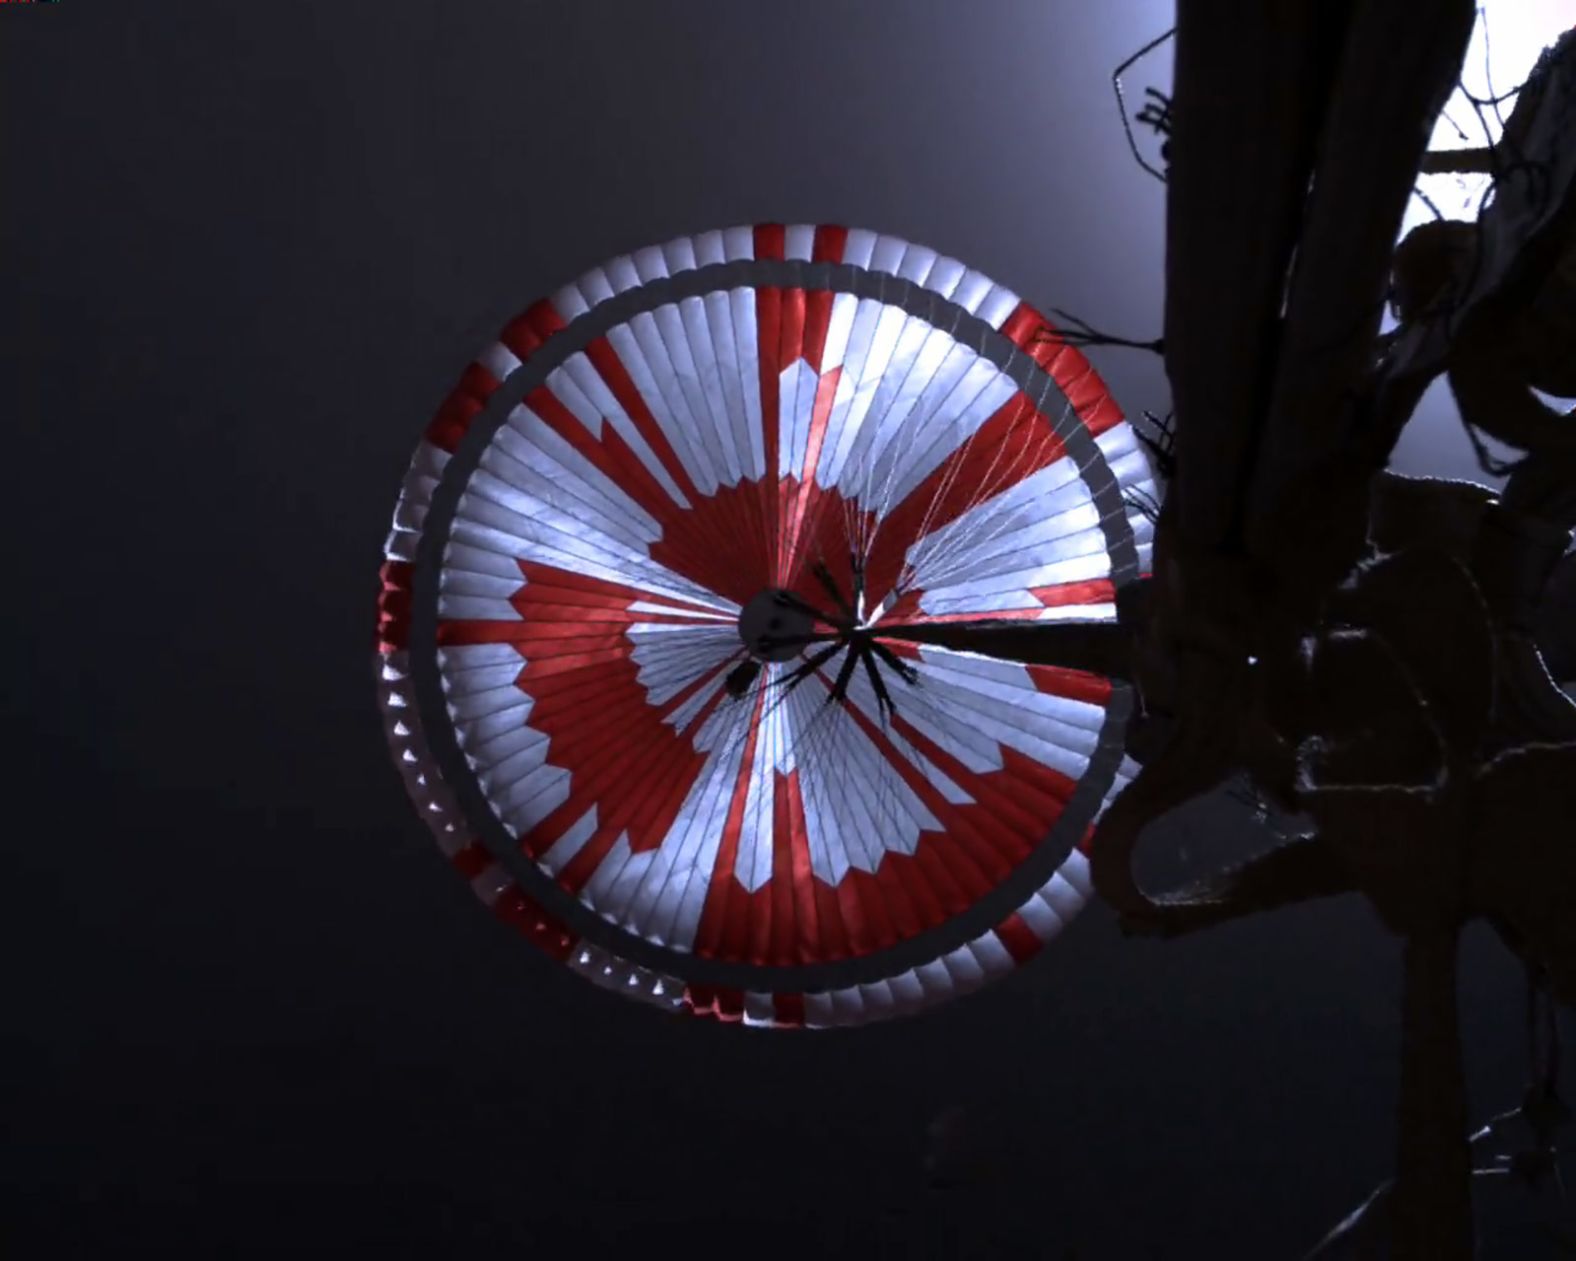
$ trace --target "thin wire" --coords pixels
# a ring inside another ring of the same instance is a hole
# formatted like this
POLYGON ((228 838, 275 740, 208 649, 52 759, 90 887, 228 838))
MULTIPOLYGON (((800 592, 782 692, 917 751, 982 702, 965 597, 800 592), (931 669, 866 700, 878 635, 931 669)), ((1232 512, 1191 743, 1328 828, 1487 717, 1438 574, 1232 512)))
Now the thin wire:
MULTIPOLYGON (((905 818, 912 817, 913 802, 906 811, 899 811, 897 799, 905 794, 902 777, 881 758, 884 768, 873 785, 859 779, 853 758, 834 757, 835 765, 847 768, 847 774, 815 775, 814 791, 836 795, 844 805, 839 817, 870 817, 887 825, 903 827, 905 818)), ((904 480, 932 455, 946 435, 940 434, 918 454, 898 446, 895 438, 876 456, 874 442, 859 444, 859 463, 864 465, 863 483, 873 487, 878 480, 877 467, 884 464, 885 477, 881 477, 883 507, 889 506, 894 484, 904 480)), ((861 676, 854 676, 847 701, 885 728, 899 754, 912 760, 918 753, 893 729, 878 704, 873 709, 868 682, 861 676)), ((993 455, 992 473, 1004 458, 1014 464, 1025 457, 1031 460, 1056 438, 1047 424, 1027 447, 1009 452, 1005 447, 993 455)), ((918 537, 925 538, 941 501, 954 485, 963 461, 955 459, 948 469, 948 476, 926 507, 925 524, 918 537)), ((905 427, 919 426, 955 409, 955 389, 924 414, 907 417, 905 427)), ((996 492, 995 477, 982 478, 971 497, 971 504, 982 502, 996 492)), ((990 530, 972 532, 970 541, 999 534, 1005 522, 990 530)), ((863 423, 879 426, 890 411, 889 407, 874 418, 867 412, 863 423)), ((813 739, 804 743, 830 745, 834 739, 833 728, 827 726, 825 740, 813 739)), ((961 449, 966 453, 978 436, 978 428, 971 431, 961 449)), ((877 528, 887 517, 877 513, 877 528)), ((915 370, 911 364, 905 382, 915 370)), ((912 327, 910 320, 905 320, 904 329, 912 327)), ((818 672, 827 686, 824 670, 818 672)), ((942 457, 950 458, 957 448, 942 457)))
MULTIPOLYGON (((981 553, 986 545, 996 542, 1009 530, 1016 532, 1024 528, 1014 520, 1016 514, 1008 504, 1002 510, 983 519, 959 517, 959 521, 970 520, 973 529, 951 530, 935 553, 925 555, 926 568, 938 576, 947 572, 947 566, 956 564, 960 556, 981 553)), ((1024 464, 1036 463, 1058 439, 1053 425, 1047 422, 1023 450, 1024 464)), ((999 490, 994 486, 982 487, 983 493, 971 503, 970 509, 983 505, 987 499, 1003 497, 1024 484, 1032 474, 1022 477, 1017 476, 1017 467, 1009 471, 1013 481, 1002 483, 999 490)), ((1048 371, 1041 385, 1039 397, 1031 408, 1036 415, 1043 415, 1045 401, 1053 384, 1048 371)), ((1069 405, 1064 405, 1062 418, 1065 422, 1069 405)), ((1051 462, 1040 464, 1042 469, 1051 462)))
MULTIPOLYGON (((924 566, 934 574, 942 573, 960 554, 977 550, 981 544, 996 541, 1011 523, 1012 512, 1003 510, 991 526, 974 521, 972 531, 965 529, 951 529, 939 544, 924 553, 924 566)), ((1000 481, 994 480, 999 457, 1006 452, 1006 443, 993 456, 991 465, 980 479, 974 494, 953 521, 966 521, 975 509, 988 501, 1017 487, 1032 474, 1020 475, 1018 463, 1009 467, 1000 481)), ((1022 467, 1034 465, 1042 468, 1050 462, 1039 459, 1058 438, 1053 427, 1048 423, 1020 450, 1022 467)), ((1052 377, 1047 370, 1040 398, 1032 410, 1042 413, 1052 377)), ((966 453, 981 431, 976 428, 969 436, 963 448, 966 453)), ((921 539, 928 536, 928 528, 920 533, 921 539)), ((1015 350, 1014 356, 1027 351, 1015 350)), ((927 512, 927 528, 931 516, 927 512)), ((961 468, 961 459, 954 468, 961 468)))
MULTIPOLYGON (((999 482, 995 480, 999 461, 1007 452, 1006 444, 1002 444, 992 455, 991 462, 980 476, 969 498, 954 517, 954 523, 967 519, 975 508, 1022 479, 1012 470, 999 482)), ((929 506, 917 536, 921 540, 928 540, 935 514, 944 496, 948 495, 989 418, 984 418, 970 431, 952 463, 944 483, 929 506)), ((941 543, 943 551, 949 540, 956 546, 962 544, 965 530, 950 530, 941 543)), ((936 546, 925 551, 927 568, 936 569, 936 546)), ((914 565, 908 564, 899 580, 899 590, 903 588, 904 580, 913 578, 914 565)), ((1040 453, 1031 447, 1023 450, 1026 461, 1031 461, 1040 453)))
MULTIPOLYGON (((929 505, 898 583, 898 594, 906 592, 908 583, 914 581, 921 565, 933 573, 943 572, 948 556, 972 545, 978 534, 970 535, 965 523, 972 521, 975 509, 1020 482, 1016 467, 1009 467, 998 479, 998 468, 1003 458, 1010 460, 1015 457, 1005 442, 992 453, 990 464, 981 472, 971 492, 940 539, 934 538, 932 530, 936 511, 957 480, 984 426, 985 421, 970 431, 948 472, 945 482, 929 505)), ((1033 446, 1020 449, 1024 464, 1032 461, 1037 453, 1033 446)), ((976 532, 982 528, 974 522, 976 532)))
POLYGON ((1168 182, 1167 175, 1146 161, 1139 150, 1130 123, 1120 76, 1137 61, 1174 35, 1176 30, 1174 26, 1146 44, 1117 67, 1112 74, 1112 81, 1126 138, 1130 149, 1139 166, 1163 183, 1168 182))
POLYGON ((1413 194, 1421 199, 1434 216, 1436 221, 1444 220, 1445 216, 1429 195, 1420 188, 1414 187, 1413 194))
POLYGON ((1486 7, 1480 6, 1479 11, 1483 29, 1484 47, 1484 76, 1489 95, 1488 101, 1494 111, 1502 136, 1505 126, 1505 120, 1499 109, 1500 98, 1496 97, 1492 81, 1492 58, 1490 24, 1488 20, 1486 7))
MULTIPOLYGON (((1002 498, 1022 485, 1032 474, 1022 475, 1021 470, 1038 462, 1055 437, 1047 423, 1032 439, 1013 452, 1003 443, 992 456, 992 463, 981 477, 975 491, 938 540, 932 535, 925 536, 931 543, 908 569, 907 580, 917 584, 921 567, 931 575, 927 585, 935 587, 938 579, 949 575, 962 557, 980 552, 984 546, 995 541, 1014 524, 1011 506, 1004 504, 997 513, 982 514, 974 511, 992 500, 1002 498), (998 467, 1003 457, 1007 462, 1005 467, 998 467)), ((1030 403, 1029 410, 1037 413, 1040 409, 1030 403)), ((970 444, 977 436, 977 430, 970 438, 970 444)))
POLYGON ((1058 308, 1052 307, 1051 312, 1071 327, 1043 328, 1036 334, 1036 342, 1050 342, 1081 348, 1093 346, 1113 346, 1147 350, 1157 354, 1164 354, 1164 338, 1156 338, 1144 341, 1119 337, 1101 332, 1077 316, 1058 308))

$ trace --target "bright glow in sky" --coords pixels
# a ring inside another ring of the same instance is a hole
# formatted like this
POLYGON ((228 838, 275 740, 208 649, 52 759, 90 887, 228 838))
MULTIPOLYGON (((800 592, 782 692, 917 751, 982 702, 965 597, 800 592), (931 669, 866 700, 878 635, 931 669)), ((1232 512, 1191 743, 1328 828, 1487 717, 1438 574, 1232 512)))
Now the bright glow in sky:
MULTIPOLYGON (((1523 82, 1545 46, 1552 44, 1564 30, 1576 25, 1576 0, 1479 0, 1477 23, 1463 64, 1461 82, 1465 89, 1480 99, 1488 99, 1514 89, 1523 82)), ((1503 118, 1511 112, 1515 98, 1502 102, 1497 113, 1492 107, 1483 107, 1481 118, 1460 88, 1449 99, 1431 137, 1430 149, 1476 148, 1499 138, 1503 118)), ((1473 219, 1490 183, 1487 175, 1430 175, 1420 177, 1417 185, 1447 218, 1473 219)), ((1402 235, 1416 225, 1430 220, 1434 215, 1422 198, 1414 195, 1403 220, 1402 235)))
MULTIPOLYGON (((1576 0, 1480 0, 1478 20, 1463 64, 1461 82, 1473 95, 1485 100, 1520 86, 1545 46, 1552 44, 1563 31, 1576 25, 1576 0)), ((1503 480, 1486 474, 1477 463, 1446 382, 1442 377, 1432 385, 1392 453, 1389 467, 1406 475, 1462 478, 1497 486, 1503 480)), ((1501 102, 1498 113, 1485 106, 1482 120, 1459 88, 1448 101, 1430 140, 1430 149, 1469 148, 1484 145, 1486 138, 1497 139, 1515 98, 1501 102)), ((1447 218, 1474 219, 1490 183, 1487 175, 1420 175, 1417 185, 1447 218)), ((1413 196, 1403 219, 1400 236, 1434 216, 1421 197, 1413 196)), ((1515 452, 1488 438, 1484 442, 1498 458, 1514 458, 1515 452)), ((1387 309, 1381 325, 1385 331, 1395 326, 1387 309)))

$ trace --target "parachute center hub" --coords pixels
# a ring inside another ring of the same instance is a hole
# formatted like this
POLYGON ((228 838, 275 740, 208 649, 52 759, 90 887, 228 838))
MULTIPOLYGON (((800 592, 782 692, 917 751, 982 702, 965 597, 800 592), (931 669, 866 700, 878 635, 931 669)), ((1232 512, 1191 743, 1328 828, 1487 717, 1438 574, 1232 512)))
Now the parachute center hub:
POLYGON ((798 656, 814 631, 814 621, 811 613, 782 590, 769 588, 754 596, 741 610, 738 621, 739 635, 744 646, 758 661, 783 662, 798 656))

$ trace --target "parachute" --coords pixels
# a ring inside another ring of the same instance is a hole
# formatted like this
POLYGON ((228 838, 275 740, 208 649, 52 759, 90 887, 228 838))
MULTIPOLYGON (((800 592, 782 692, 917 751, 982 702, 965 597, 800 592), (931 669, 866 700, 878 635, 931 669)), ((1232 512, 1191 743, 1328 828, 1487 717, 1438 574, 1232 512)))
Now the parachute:
POLYGON ((775 1027, 846 1025, 912 1011, 974 989, 1031 958, 1079 911, 1090 891, 1085 845, 1096 817, 1137 769, 1123 752, 1130 688, 1100 673, 923 642, 959 626, 1114 623, 1116 590, 1149 571, 1150 521, 1129 505, 1155 493, 1137 438, 1087 359, 1018 295, 954 260, 890 236, 835 227, 765 225, 702 233, 611 260, 522 313, 469 365, 425 432, 403 481, 382 565, 377 638, 378 692, 392 755, 443 853, 494 912, 575 971, 608 988, 668 1009, 775 1027))

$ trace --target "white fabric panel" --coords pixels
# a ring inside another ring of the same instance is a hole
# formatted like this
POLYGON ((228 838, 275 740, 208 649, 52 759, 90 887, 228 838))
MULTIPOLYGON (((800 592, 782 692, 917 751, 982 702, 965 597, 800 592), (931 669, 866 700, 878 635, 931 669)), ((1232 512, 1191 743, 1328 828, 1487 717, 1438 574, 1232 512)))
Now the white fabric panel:
POLYGON ((828 996, 831 1003, 831 1017, 833 1023, 847 1025, 864 1023, 866 1012, 863 996, 857 987, 831 991, 828 996))
POLYGON ((821 373, 828 373, 842 366, 851 334, 855 314, 860 304, 859 299, 849 293, 840 293, 833 296, 826 337, 823 347, 821 361, 821 373))
POLYGON ((551 299, 551 305, 565 323, 569 324, 591 310, 591 302, 579 281, 565 286, 555 292, 551 299))
POLYGON ((454 542, 445 547, 444 562, 447 569, 457 572, 471 572, 498 577, 507 577, 522 585, 525 580, 517 559, 493 550, 478 548, 462 543, 454 542))
POLYGON ((849 229, 845 242, 843 254, 843 263, 857 268, 866 269, 870 268, 877 237, 876 233, 863 229, 849 229))
POLYGON ((753 893, 764 886, 772 875, 774 852, 774 822, 776 757, 781 745, 792 736, 785 728, 785 715, 779 707, 767 707, 763 711, 756 733, 757 744, 752 758, 734 869, 734 874, 746 890, 753 893))
POLYGON ((1050 606, 1040 610, 1035 618, 1040 621, 1114 621, 1117 617, 1117 606, 1113 603, 1096 603, 1092 604, 1071 604, 1050 606))
MULTIPOLYGON (((835 886, 850 866, 873 873, 888 852, 914 853, 921 831, 940 828, 940 823, 854 721, 838 708, 827 708, 806 693, 799 696, 793 754, 804 805, 812 870, 835 886)), ((864 673, 856 673, 850 681, 849 698, 873 723, 878 722, 876 700, 864 673)), ((950 795, 962 796, 961 790, 950 784, 950 795)))
POLYGON ((1075 849, 1063 865, 1059 874, 1086 900, 1094 893, 1087 857, 1075 849))
POLYGON ((937 462, 958 444, 954 438, 943 451, 937 451, 937 438, 950 427, 950 417, 936 418, 936 410, 945 404, 978 357, 938 330, 930 330, 919 348, 912 369, 891 400, 882 421, 882 439, 872 450, 872 483, 879 490, 870 506, 884 513, 888 507, 901 501, 905 483, 916 483, 924 474, 904 476, 926 452, 935 452, 937 462))
POLYGON ((835 1027, 833 1000, 828 992, 813 992, 804 994, 804 1009, 806 1026, 813 1029, 835 1027))
POLYGON ((604 265, 603 269, 615 293, 622 293, 639 286, 642 282, 633 260, 629 255, 621 255, 612 259, 604 265))
MULTIPOLYGON (((951 804, 969 804, 974 800, 970 794, 938 768, 906 737, 896 730, 888 728, 882 732, 891 747, 913 766, 923 780, 951 804)), ((939 826, 906 785, 895 778, 889 786, 894 788, 895 796, 890 805, 894 811, 900 811, 916 829, 939 826)), ((849 699, 874 727, 882 727, 883 723, 875 693, 862 671, 850 681, 849 699)), ((889 689, 895 687, 905 720, 911 720, 916 710, 933 707, 934 703, 927 690, 912 690, 900 683, 889 683, 889 689)), ((999 747, 994 742, 984 741, 994 749, 999 747)), ((866 739, 861 732, 856 738, 866 739)))
POLYGON ((860 1016, 861 1023, 886 1018, 896 1013, 898 1007, 897 999, 889 982, 883 979, 857 986, 862 1009, 860 1016))
MULTIPOLYGON (((633 451, 644 467, 680 507, 690 507, 687 499, 586 356, 578 354, 569 358, 545 378, 547 387, 560 402, 583 423, 593 436, 599 437, 604 418, 633 451)), ((553 431, 527 407, 520 406, 507 422, 546 448, 547 440, 541 431, 553 431)))
POLYGON ((435 479, 416 475, 406 479, 410 493, 397 504, 393 522, 396 529, 411 532, 419 532, 424 526, 431 495, 436 483, 435 479))
MULTIPOLYGON (((566 487, 542 487, 540 494, 515 486, 495 475, 490 468, 479 468, 473 476, 466 494, 468 507, 478 520, 497 525, 500 519, 493 507, 532 521, 540 540, 578 554, 577 540, 583 539, 608 555, 634 558, 646 555, 651 539, 642 538, 626 517, 594 515, 588 500, 577 500, 566 487)), ((532 475, 520 479, 529 482, 536 480, 532 475)))
POLYGON ((417 556, 417 550, 420 534, 418 530, 410 530, 397 528, 391 530, 384 543, 384 555, 386 559, 395 561, 414 562, 417 556))
POLYGON ((686 299, 677 307, 697 374, 696 388, 705 410, 708 428, 722 457, 725 485, 734 486, 744 479, 748 449, 747 442, 741 442, 743 410, 739 396, 736 353, 733 348, 732 322, 725 293, 714 293, 705 298, 695 297, 686 299), (719 339, 725 340, 725 350, 719 353, 719 339))
POLYGON ((629 323, 610 330, 607 336, 629 373, 646 406, 690 479, 703 496, 714 495, 719 485, 711 455, 707 450, 679 383, 678 372, 664 344, 653 312, 637 314, 629 323))
POLYGON ((523 490, 550 493, 568 510, 579 511, 606 529, 646 546, 660 538, 660 526, 634 499, 556 432, 540 421, 522 415, 523 429, 508 424, 500 428, 482 463, 483 468, 523 490))
MULTIPOLYGON (((860 421, 875 383, 871 381, 865 389, 865 397, 856 410, 856 399, 876 333, 878 322, 884 312, 893 309, 869 298, 854 302, 842 353, 842 368, 829 419, 824 453, 818 465, 817 480, 823 486, 834 485, 858 434, 860 421)), ((901 321, 900 312, 892 318, 901 321)))
POLYGON ((972 315, 978 315, 982 305, 995 289, 993 282, 987 277, 972 269, 966 269, 959 280, 951 299, 972 315))
POLYGON ((1066 875, 1059 872, 1042 889, 1039 895, 1049 908, 1063 921, 1069 920, 1077 914, 1087 899, 1087 895, 1072 883, 1066 875))
POLYGON ((957 291, 968 270, 960 261, 949 257, 937 256, 924 282, 925 287, 950 300, 957 291))
MULTIPOLYGON (((487 597, 507 601, 508 597, 523 588, 524 580, 517 568, 513 577, 472 571, 461 568, 450 567, 445 569, 440 577, 440 591, 450 595, 463 595, 475 597, 487 597)), ((518 614, 511 605, 506 605, 510 612, 502 616, 518 618, 518 614)))
POLYGON ((570 772, 549 764, 540 767, 502 793, 493 795, 489 798, 500 812, 502 819, 512 836, 517 838, 527 833, 567 800, 570 790, 570 772))
POLYGON ((696 265, 704 267, 723 263, 727 258, 722 231, 710 230, 693 238, 696 265))
POLYGON ((902 426, 924 386, 937 368, 947 348, 952 344, 948 336, 917 317, 908 316, 903 321, 880 379, 876 382, 867 413, 869 440, 862 453, 864 476, 859 496, 864 503, 879 510, 887 501, 887 489, 881 476, 884 470, 882 458, 893 443, 908 440, 902 426))
POLYGON ((1018 709, 1006 709, 1001 703, 991 704, 980 684, 971 689, 957 686, 932 669, 922 669, 933 711, 946 714, 952 725, 967 725, 1004 747, 1010 747, 1075 780, 1083 774, 1098 739, 1098 733, 1053 720, 1034 699, 1053 699, 1041 693, 1024 693, 1018 709))
POLYGON ((909 248, 909 243, 894 236, 882 235, 875 241, 872 251, 869 266, 873 271, 896 275, 909 248))
POLYGON ((925 993, 927 1004, 952 997, 960 991, 951 971, 943 960, 935 959, 918 966, 912 971, 925 993))
POLYGON ((473 742, 480 747, 494 739, 523 727, 528 721, 534 702, 517 690, 518 703, 502 706, 485 713, 469 715, 464 726, 464 742, 473 742))
POLYGON ((710 626, 664 623, 636 623, 627 629, 626 636, 635 645, 629 655, 638 667, 637 681, 646 691, 648 702, 655 706, 662 705, 704 676, 717 673, 726 663, 740 655, 737 631, 732 625, 710 626))
POLYGON ((602 302, 614 296, 615 291, 605 268, 597 267, 589 270, 576 280, 574 288, 580 296, 580 303, 587 309, 593 309, 602 302))
POLYGON ((497 618, 503 621, 519 621, 520 616, 508 599, 523 586, 523 578, 499 578, 489 574, 468 574, 460 569, 446 569, 440 581, 443 596, 438 597, 438 611, 444 616, 472 616, 476 618, 497 618), (466 608, 493 608, 491 613, 455 613, 463 596, 466 608))
POLYGON ((981 961, 967 943, 943 956, 940 961, 952 980, 954 993, 968 993, 982 986, 988 978, 981 961))
POLYGON ((754 228, 749 226, 738 226, 722 231, 724 260, 729 262, 754 259, 754 228))
POLYGON ((681 617, 691 620, 709 620, 727 623, 730 633, 734 628, 737 616, 737 606, 729 608, 730 602, 719 596, 716 600, 718 607, 727 611, 709 612, 702 612, 690 607, 666 604, 653 601, 633 601, 629 607, 629 612, 656 615, 681 617))
POLYGON ((903 1012, 915 1011, 925 1005, 926 999, 925 988, 913 969, 909 969, 891 978, 891 988, 898 1011, 903 1012))
MULTIPOLYGON (((1015 384, 1004 373, 969 349, 954 344, 944 376, 923 398, 915 416, 919 427, 903 448, 903 458, 891 472, 890 504, 900 504, 953 453, 970 442, 981 427, 1018 393, 1015 384)), ((980 493, 1008 476, 1023 453, 1001 450, 987 467, 987 476, 980 493)))
MULTIPOLYGON (((730 486, 737 484, 740 474, 728 426, 723 425, 717 403, 722 391, 718 382, 709 393, 704 379, 711 356, 709 331, 698 327, 692 338, 691 325, 698 319, 704 320, 704 306, 699 298, 686 300, 692 317, 687 324, 682 306, 670 305, 658 308, 652 315, 678 387, 679 396, 689 416, 690 433, 706 456, 710 468, 720 484, 730 486)), ((709 370, 715 378, 715 368, 713 363, 709 370)))
MULTIPOLYGON (((686 700, 671 711, 664 721, 676 731, 686 731, 694 719, 712 700, 714 689, 702 687, 686 700)), ((722 671, 731 663, 725 660, 719 668, 718 684, 720 685, 722 671)))
MULTIPOLYGON (((869 452, 877 436, 882 409, 876 407, 877 394, 890 376, 907 373, 908 360, 899 359, 894 363, 900 341, 911 322, 902 309, 873 303, 876 309, 867 335, 856 317, 856 332, 851 335, 848 368, 840 382, 833 408, 833 420, 849 431, 839 441, 843 461, 837 486, 844 497, 868 500, 869 452), (855 362, 853 337, 864 336, 860 358, 855 362), (865 423, 869 416, 878 423, 865 423)), ((923 326, 910 335, 910 352, 923 332, 923 326)))
POLYGON ((437 649, 437 657, 441 671, 445 678, 455 677, 463 672, 479 668, 487 668, 503 664, 511 665, 516 671, 524 664, 523 658, 513 645, 502 643, 484 643, 482 644, 449 646, 437 649))
POLYGON ((1017 294, 999 285, 992 285, 980 301, 974 313, 993 328, 1000 329, 1007 319, 1020 305, 1021 300, 1017 294))
MULTIPOLYGON (((676 948, 689 949, 693 943, 721 839, 729 798, 736 782, 744 748, 743 738, 724 740, 708 760, 707 767, 688 796, 671 831, 656 853, 665 857, 671 850, 673 869, 693 878, 685 879, 671 907, 671 918, 666 922, 654 914, 645 919, 649 929, 676 948)), ((630 900, 631 919, 638 919, 645 906, 643 897, 630 900)), ((741 710, 729 726, 741 729, 748 716, 741 710)), ((652 912, 664 909, 659 898, 649 907, 652 912)))
POLYGON ((791 260, 809 262, 812 258, 814 238, 816 229, 814 225, 787 225, 784 232, 784 258, 791 260))
POLYGON ((697 251, 697 237, 681 236, 667 243, 661 248, 665 266, 669 275, 675 275, 694 269, 698 266, 697 251))
POLYGON ((994 931, 989 931, 968 944, 966 948, 985 978, 996 978, 1013 970, 1016 964, 1006 947, 994 931))
POLYGON ((477 362, 497 380, 502 383, 520 364, 518 357, 506 346, 499 342, 495 342, 485 349, 477 358, 477 362))
POLYGON ((508 753, 499 743, 491 746, 485 754, 478 752, 474 757, 477 780, 485 792, 501 795, 510 786, 544 765, 549 751, 547 738, 537 733, 531 733, 537 735, 537 739, 521 741, 518 749, 508 753))
MULTIPOLYGON (((1008 590, 1007 584, 977 585, 975 563, 1010 549, 1019 535, 1026 541, 1060 537, 1048 524, 1070 512, 1083 509, 1082 531, 1100 533, 1090 493, 1070 461, 1063 460, 1049 465, 974 506, 911 546, 908 557, 915 584, 928 590, 951 582, 965 590, 1008 590)), ((1050 559, 1081 552, 1072 550, 1078 535, 1069 533, 1066 545, 1048 549, 1050 559)))
POLYGON ((818 385, 817 374, 804 359, 798 359, 781 373, 779 388, 779 418, 778 477, 798 476, 804 468, 812 410, 818 385))
POLYGON ((447 708, 458 725, 468 725, 476 720, 503 710, 511 710, 519 706, 522 698, 519 689, 510 684, 457 695, 451 694, 447 697, 447 708))
MULTIPOLYGON (((765 476, 765 452, 760 391, 759 336, 754 291, 738 287, 728 293, 732 319, 740 389, 745 406, 744 425, 748 442, 749 458, 743 465, 753 479, 765 476)), ((739 447, 743 459, 744 445, 739 447)))
MULTIPOLYGON (((498 688, 512 687, 520 672, 522 661, 511 649, 511 658, 490 662, 471 661, 462 667, 440 668, 448 697, 452 699, 498 688)), ((479 645, 479 647, 510 647, 507 645, 479 645)))
POLYGON ((925 288, 932 270, 940 257, 937 252, 922 246, 909 244, 897 271, 898 276, 925 288))
POLYGON ((541 733, 527 726, 523 717, 514 725, 489 739, 478 739, 473 732, 468 732, 462 744, 469 764, 475 769, 501 766, 510 758, 523 751, 541 746, 545 749, 546 737, 541 733))
POLYGON ((637 588, 653 597, 694 601, 714 608, 720 605, 709 592, 650 560, 636 557, 614 544, 603 546, 554 531, 550 523, 540 524, 483 500, 464 496, 455 520, 452 535, 466 545, 545 564, 637 588))
POLYGON ((669 272, 663 248, 659 246, 648 246, 636 251, 631 257, 637 274, 643 284, 667 278, 669 272))
POLYGON ((1049 941, 1061 931, 1066 922, 1052 907, 1041 893, 1037 892, 1018 908, 1019 916, 1041 942, 1049 941))
POLYGON ((395 511, 394 524, 397 531, 421 531, 432 491, 451 457, 448 452, 423 439, 418 445, 403 480, 395 511))

